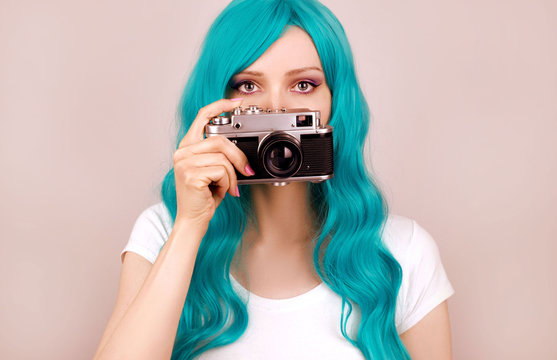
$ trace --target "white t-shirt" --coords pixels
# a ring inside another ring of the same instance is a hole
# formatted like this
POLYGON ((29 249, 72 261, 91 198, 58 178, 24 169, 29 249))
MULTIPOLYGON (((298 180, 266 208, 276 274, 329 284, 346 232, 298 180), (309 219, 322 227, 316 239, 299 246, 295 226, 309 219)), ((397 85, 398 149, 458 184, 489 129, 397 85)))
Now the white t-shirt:
MULTIPOLYGON (((239 339, 233 343, 222 347, 211 349, 201 354, 198 359, 202 360, 225 359, 275 359, 365 359, 362 353, 342 336, 340 326, 342 299, 323 282, 308 292, 295 297, 284 299, 274 299, 264 298, 248 292, 231 276, 233 287, 244 300, 249 294, 249 299, 247 307, 249 318, 247 329, 239 339)), ((455 293, 444 269, 436 243, 429 233, 414 220, 398 215, 390 214, 385 225, 384 235, 385 243, 402 268, 403 274, 401 286, 396 303, 395 323, 398 334, 405 332, 443 301, 455 293)), ((145 209, 136 220, 128 242, 121 254, 122 261, 124 252, 129 251, 135 252, 153 263, 172 229, 170 214, 162 202, 145 209)), ((355 340, 358 322, 361 316, 357 305, 353 303, 353 311, 347 324, 347 330, 350 337, 355 340)))

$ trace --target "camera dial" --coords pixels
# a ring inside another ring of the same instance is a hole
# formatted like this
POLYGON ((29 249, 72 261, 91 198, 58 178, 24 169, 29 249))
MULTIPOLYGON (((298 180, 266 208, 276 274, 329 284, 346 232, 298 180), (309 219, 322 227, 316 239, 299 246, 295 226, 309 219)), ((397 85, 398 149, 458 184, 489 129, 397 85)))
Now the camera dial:
POLYGON ((258 114, 264 110, 256 105, 249 105, 249 107, 246 111, 246 114, 258 114))
POLYGON ((226 125, 230 123, 230 118, 228 117, 221 116, 217 116, 212 119, 212 123, 215 125, 226 125))

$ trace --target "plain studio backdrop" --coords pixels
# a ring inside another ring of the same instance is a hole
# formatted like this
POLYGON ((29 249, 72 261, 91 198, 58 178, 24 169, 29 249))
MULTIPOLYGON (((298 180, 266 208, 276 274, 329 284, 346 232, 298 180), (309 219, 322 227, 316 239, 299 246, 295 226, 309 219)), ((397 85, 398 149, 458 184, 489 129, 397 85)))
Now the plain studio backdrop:
MULTIPOLYGON (((555 185, 557 174, 557 2, 540 0, 505 1, 376 1, 324 0, 344 25, 353 49, 359 77, 372 114, 366 161, 384 190, 393 212, 416 220, 434 237, 456 294, 449 299, 454 359, 557 359, 556 335, 557 191, 555 185)), ((114 306, 121 267, 120 254, 141 211, 158 201, 157 186, 170 167, 175 134, 174 119, 178 100, 208 26, 229 1, 55 1, 2 0, 0 7, 0 233, 1 240, 0 353, 1 359, 91 359, 114 306)))

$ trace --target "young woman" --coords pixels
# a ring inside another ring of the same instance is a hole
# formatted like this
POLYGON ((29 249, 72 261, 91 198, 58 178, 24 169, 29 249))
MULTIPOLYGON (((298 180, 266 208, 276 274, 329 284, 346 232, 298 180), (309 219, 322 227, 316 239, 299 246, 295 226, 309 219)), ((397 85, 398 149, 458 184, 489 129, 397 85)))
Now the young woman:
POLYGON ((369 111, 357 81, 351 51, 342 26, 328 9, 314 0, 235 0, 220 14, 208 32, 200 56, 183 93, 180 105, 180 127, 172 168, 162 183, 161 202, 146 209, 138 218, 122 255, 123 264, 118 298, 94 359, 424 359, 451 359, 450 327, 446 299, 454 293, 443 267, 435 240, 414 220, 389 213, 387 204, 363 163, 363 148, 369 125, 369 111), (334 128, 334 177, 321 183, 293 182, 281 187, 270 184, 238 185, 235 170, 247 177, 254 174, 244 153, 224 136, 204 137, 205 124, 213 117, 247 104, 265 108, 307 108, 320 111, 322 121, 334 128))

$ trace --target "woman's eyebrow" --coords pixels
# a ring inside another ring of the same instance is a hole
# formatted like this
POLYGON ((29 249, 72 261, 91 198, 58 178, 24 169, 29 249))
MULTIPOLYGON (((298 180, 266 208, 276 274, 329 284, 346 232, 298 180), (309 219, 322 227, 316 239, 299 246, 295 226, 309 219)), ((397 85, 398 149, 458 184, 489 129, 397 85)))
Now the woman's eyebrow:
POLYGON ((305 67, 292 70, 288 71, 285 75, 290 76, 288 75, 293 75, 299 73, 310 70, 317 70, 321 72, 323 72, 323 71, 320 67, 314 66, 308 66, 310 67, 305 67))
MULTIPOLYGON (((310 70, 317 70, 321 72, 323 72, 323 71, 320 67, 314 66, 307 66, 309 67, 304 67, 296 69, 291 70, 285 73, 286 76, 294 75, 303 72, 310 70)), ((252 71, 246 70, 248 71, 243 71, 237 74, 238 75, 243 75, 243 74, 261 77, 265 75, 261 72, 256 71, 252 71)))

